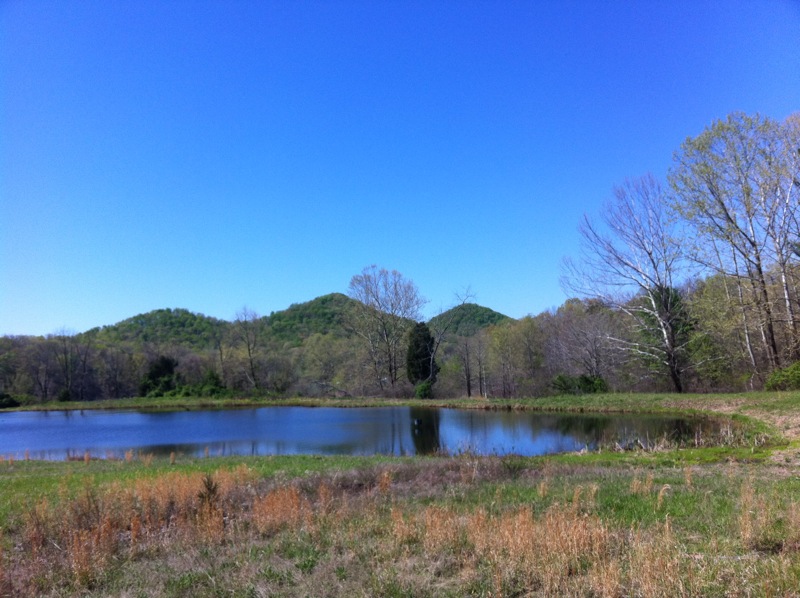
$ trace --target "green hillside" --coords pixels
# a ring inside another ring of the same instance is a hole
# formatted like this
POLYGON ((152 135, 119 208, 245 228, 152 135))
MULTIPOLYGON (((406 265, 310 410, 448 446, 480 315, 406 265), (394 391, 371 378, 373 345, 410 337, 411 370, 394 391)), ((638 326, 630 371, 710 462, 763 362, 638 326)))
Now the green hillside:
POLYGON ((99 339, 109 342, 126 342, 137 344, 176 345, 194 349, 212 348, 216 338, 230 326, 228 322, 180 308, 177 309, 159 309, 143 314, 137 315, 110 326, 104 326, 98 332, 99 339))
POLYGON ((512 319, 505 315, 488 308, 472 303, 466 303, 451 309, 431 319, 430 324, 437 327, 453 318, 447 333, 463 336, 472 336, 480 330, 489 326, 512 319))
POLYGON ((315 333, 342 336, 346 335, 343 323, 343 319, 345 315, 352 307, 355 301, 340 293, 325 295, 304 303, 294 304, 285 310, 272 313, 266 320, 270 337, 276 341, 299 346, 307 338, 315 333))
MULTIPOLYGON (((110 343, 125 342, 135 344, 173 345, 198 350, 214 347, 218 339, 230 329, 234 323, 192 312, 183 308, 171 309, 166 308, 136 315, 113 325, 105 326, 98 330, 98 339, 110 343)), ((345 317, 355 304, 354 300, 341 293, 331 293, 303 303, 294 304, 284 310, 275 312, 262 318, 268 338, 276 343, 298 346, 313 334, 331 334, 338 337, 348 336, 344 324, 345 317)), ((458 335, 469 336, 486 327, 510 319, 506 316, 488 308, 473 304, 463 304, 431 319, 431 323, 443 322, 453 317, 449 332, 458 335)))

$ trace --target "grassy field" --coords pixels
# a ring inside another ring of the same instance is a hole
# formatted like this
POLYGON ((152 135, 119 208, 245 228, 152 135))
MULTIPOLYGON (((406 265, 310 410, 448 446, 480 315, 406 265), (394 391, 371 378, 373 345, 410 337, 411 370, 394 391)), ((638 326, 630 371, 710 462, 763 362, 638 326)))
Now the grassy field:
MULTIPOLYGON (((534 458, 458 456, 399 458, 371 457, 254 457, 162 460, 134 453, 119 461, 38 462, 3 459, 0 463, 0 595, 9 596, 562 596, 800 596, 800 393, 756 393, 739 395, 607 395, 595 397, 561 397, 510 402, 470 401, 468 407, 593 411, 719 412, 740 418, 748 432, 734 443, 679 450, 600 452, 534 458)), ((313 404, 362 405, 379 402, 348 400, 313 404)))

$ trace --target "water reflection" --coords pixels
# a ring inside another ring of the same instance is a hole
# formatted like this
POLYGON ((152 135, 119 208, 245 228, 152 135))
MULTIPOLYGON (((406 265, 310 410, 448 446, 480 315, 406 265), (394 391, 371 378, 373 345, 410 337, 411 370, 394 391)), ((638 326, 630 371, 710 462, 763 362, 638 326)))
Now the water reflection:
POLYGON ((435 409, 413 407, 409 409, 412 426, 411 432, 415 451, 416 454, 433 454, 440 451, 441 447, 440 438, 440 411, 435 409))
POLYGON ((159 455, 208 455, 371 454, 406 455, 469 451, 481 454, 508 454, 537 455, 579 450, 617 442, 623 445, 634 443, 647 445, 665 437, 675 441, 692 438, 696 433, 709 433, 716 422, 651 416, 581 415, 545 414, 524 412, 444 409, 412 407, 348 409, 289 407, 212 411, 148 412, 79 411, 75 412, 28 412, 0 413, 0 455, 23 458, 27 450, 31 458, 46 459, 80 458, 87 452, 96 457, 122 457, 128 450, 159 455))

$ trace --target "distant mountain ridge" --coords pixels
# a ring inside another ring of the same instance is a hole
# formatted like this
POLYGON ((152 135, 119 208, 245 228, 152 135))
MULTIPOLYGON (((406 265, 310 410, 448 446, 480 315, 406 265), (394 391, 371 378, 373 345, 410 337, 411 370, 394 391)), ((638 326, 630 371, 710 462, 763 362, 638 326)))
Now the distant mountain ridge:
MULTIPOLYGON (((109 342, 126 342, 136 344, 175 345, 197 350, 214 348, 221 337, 229 333, 235 322, 211 317, 182 308, 164 308, 133 316, 115 324, 93 329, 101 340, 109 342)), ((350 335, 345 324, 347 314, 356 304, 355 300, 341 293, 331 293, 303 303, 293 304, 285 309, 260 318, 269 341, 289 346, 300 346, 309 337, 316 334, 344 337, 350 335)), ((435 324, 450 321, 448 333, 463 336, 471 336, 485 327, 512 319, 489 308, 474 304, 462 304, 432 318, 430 323, 435 324)))

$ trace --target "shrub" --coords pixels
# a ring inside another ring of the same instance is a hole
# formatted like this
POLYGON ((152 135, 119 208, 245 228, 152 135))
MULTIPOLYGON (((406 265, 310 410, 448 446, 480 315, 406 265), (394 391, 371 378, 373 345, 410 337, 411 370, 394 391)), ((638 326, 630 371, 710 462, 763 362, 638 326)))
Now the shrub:
POLYGON ((139 391, 141 396, 154 397, 165 396, 171 391, 175 389, 179 382, 178 377, 175 370, 178 365, 178 361, 168 356, 160 355, 157 359, 150 363, 147 373, 141 382, 139 391))
POLYGON ((768 377, 765 386, 766 389, 771 391, 792 390, 800 390, 800 360, 782 369, 777 370, 768 377))
POLYGON ((415 390, 415 394, 416 398, 421 399, 431 399, 433 396, 432 387, 432 383, 429 379, 416 385, 415 390))
POLYGON ((564 374, 560 374, 556 376, 551 384, 556 391, 562 394, 572 394, 576 395, 608 392, 608 386, 605 380, 599 376, 592 376, 583 374, 579 376, 571 376, 564 374))
POLYGON ((4 393, 0 393, 0 409, 19 407, 20 403, 9 395, 4 393))

